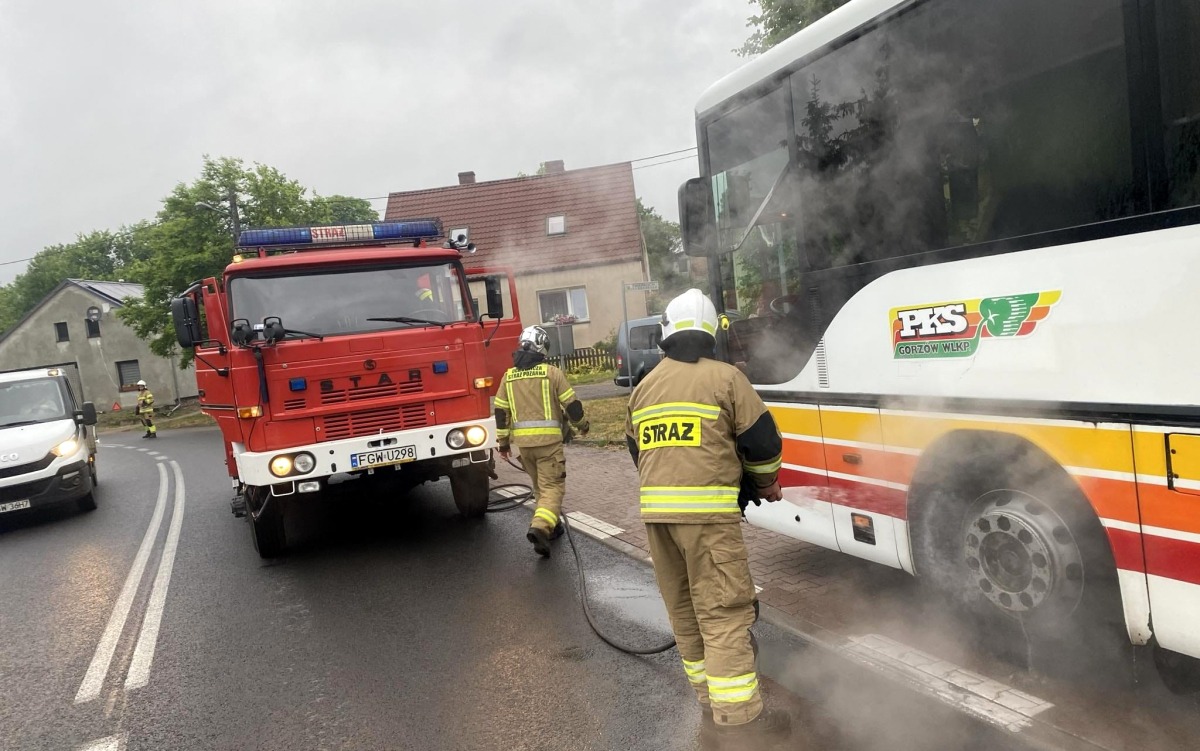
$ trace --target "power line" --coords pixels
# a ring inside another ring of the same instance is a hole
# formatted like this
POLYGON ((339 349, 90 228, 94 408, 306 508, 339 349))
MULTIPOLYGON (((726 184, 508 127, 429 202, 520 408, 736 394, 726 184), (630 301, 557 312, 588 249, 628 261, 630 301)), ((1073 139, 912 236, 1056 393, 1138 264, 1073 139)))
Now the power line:
POLYGON ((633 167, 634 170, 642 169, 660 166, 682 161, 695 159, 696 155, 689 155, 687 156, 660 162, 633 167))
POLYGON ((698 148, 695 146, 651 156, 628 160, 631 162, 636 162, 647 161, 661 157, 670 156, 690 151, 694 151, 698 148))

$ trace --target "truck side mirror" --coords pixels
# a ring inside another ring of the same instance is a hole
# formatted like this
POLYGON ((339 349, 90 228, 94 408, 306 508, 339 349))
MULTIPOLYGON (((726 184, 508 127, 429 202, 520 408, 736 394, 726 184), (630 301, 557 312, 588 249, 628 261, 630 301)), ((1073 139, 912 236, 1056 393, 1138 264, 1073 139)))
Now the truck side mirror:
POLYGON ((97 422, 97 413, 93 402, 85 402, 81 405, 81 409, 76 414, 76 421, 87 426, 94 426, 97 422))
POLYGON ((177 340, 182 349, 194 348, 203 338, 201 330, 197 305, 194 297, 189 295, 173 298, 170 304, 172 320, 174 325, 177 340))
POLYGON ((488 318, 500 319, 504 318, 503 290, 501 285, 504 279, 500 277, 486 277, 485 282, 487 310, 486 314, 488 318))
POLYGON ((685 253, 690 256, 710 256, 715 250, 715 223, 713 213, 713 200, 711 182, 704 177, 688 179, 679 189, 679 210, 681 235, 685 253))

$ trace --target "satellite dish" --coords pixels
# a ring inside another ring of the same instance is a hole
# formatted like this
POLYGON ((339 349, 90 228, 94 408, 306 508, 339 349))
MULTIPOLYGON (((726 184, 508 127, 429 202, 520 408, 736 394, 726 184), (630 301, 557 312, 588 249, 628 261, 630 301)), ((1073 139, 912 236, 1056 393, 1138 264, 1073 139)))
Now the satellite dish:
POLYGON ((100 308, 93 306, 87 309, 86 318, 91 321, 96 322, 100 320, 101 312, 100 308))

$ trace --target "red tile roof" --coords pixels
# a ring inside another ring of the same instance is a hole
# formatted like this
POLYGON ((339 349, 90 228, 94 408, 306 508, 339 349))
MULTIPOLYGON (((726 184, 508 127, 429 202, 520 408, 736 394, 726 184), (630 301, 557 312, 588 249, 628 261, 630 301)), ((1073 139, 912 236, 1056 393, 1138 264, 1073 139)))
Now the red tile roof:
POLYGON ((494 264, 507 265, 521 274, 641 260, 642 250, 631 163, 622 163, 557 173, 389 194, 385 220, 395 220, 410 217, 440 217, 445 231, 468 226, 470 239, 479 249, 465 264, 471 266, 494 264), (547 217, 565 214, 566 234, 547 236, 547 217))

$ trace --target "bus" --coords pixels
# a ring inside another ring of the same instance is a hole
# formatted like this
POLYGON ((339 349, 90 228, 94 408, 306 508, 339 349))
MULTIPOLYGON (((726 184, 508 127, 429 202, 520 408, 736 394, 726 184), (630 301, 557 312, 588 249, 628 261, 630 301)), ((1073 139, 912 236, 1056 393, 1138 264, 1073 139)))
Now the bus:
POLYGON ((681 223, 687 254, 706 258, 711 296, 726 318, 718 354, 743 369, 767 402, 786 441, 781 478, 786 502, 748 509, 752 524, 917 575, 981 617, 1019 620, 1027 632, 1052 638, 1107 623, 1137 645, 1152 645, 1163 674, 1193 676, 1200 652, 1200 239, 1200 5, 1191 0, 853 0, 709 87, 696 107, 700 176, 680 186, 681 223))

